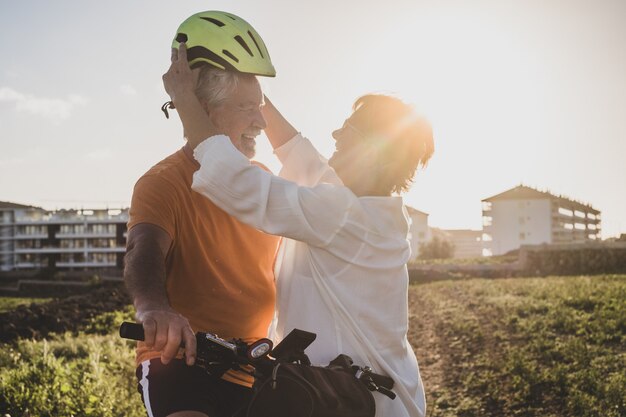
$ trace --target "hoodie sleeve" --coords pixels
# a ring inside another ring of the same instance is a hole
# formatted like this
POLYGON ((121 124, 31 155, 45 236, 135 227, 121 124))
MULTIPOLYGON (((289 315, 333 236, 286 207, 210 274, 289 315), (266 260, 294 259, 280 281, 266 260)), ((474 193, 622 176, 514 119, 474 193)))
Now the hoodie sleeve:
POLYGON ((234 147, 229 138, 223 135, 218 135, 202 142, 194 152, 194 156, 201 166, 193 175, 192 189, 213 201, 220 208, 243 222, 267 233, 287 237, 321 247, 329 244, 345 224, 352 206, 357 200, 356 196, 346 187, 327 184, 321 184, 314 187, 306 187, 273 175, 251 164, 249 160, 234 147))

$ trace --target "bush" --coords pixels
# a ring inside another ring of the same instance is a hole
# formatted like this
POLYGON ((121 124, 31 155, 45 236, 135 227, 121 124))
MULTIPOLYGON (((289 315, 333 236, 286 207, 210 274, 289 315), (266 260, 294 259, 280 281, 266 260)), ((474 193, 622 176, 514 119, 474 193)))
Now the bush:
POLYGON ((524 269, 533 274, 548 275, 574 275, 610 273, 626 273, 626 248, 612 247, 604 246, 599 244, 591 247, 573 247, 569 249, 527 249, 524 269))
POLYGON ((419 253, 419 259, 439 259, 452 258, 455 250, 454 245, 450 242, 446 240, 440 239, 439 237, 435 236, 431 241, 421 244, 419 253))

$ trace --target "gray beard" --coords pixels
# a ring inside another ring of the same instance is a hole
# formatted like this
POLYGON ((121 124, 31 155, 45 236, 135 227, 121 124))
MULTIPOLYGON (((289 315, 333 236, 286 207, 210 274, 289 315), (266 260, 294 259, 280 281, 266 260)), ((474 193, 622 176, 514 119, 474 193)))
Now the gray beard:
POLYGON ((248 158, 251 159, 255 156, 256 152, 255 148, 256 144, 256 141, 252 139, 241 138, 240 143, 240 147, 241 147, 240 151, 248 158))

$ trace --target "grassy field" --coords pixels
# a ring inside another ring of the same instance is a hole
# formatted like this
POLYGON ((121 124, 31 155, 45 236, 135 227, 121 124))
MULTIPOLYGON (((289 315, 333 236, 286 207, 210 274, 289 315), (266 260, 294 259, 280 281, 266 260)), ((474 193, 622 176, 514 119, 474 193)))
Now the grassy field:
POLYGON ((502 255, 498 256, 481 257, 467 258, 453 258, 431 259, 416 259, 409 262, 409 267, 413 266, 432 265, 495 265, 510 264, 518 261, 518 255, 502 255))
POLYGON ((132 314, 129 308, 124 311, 104 314, 97 317, 78 334, 66 333, 42 341, 22 340, 0 348, 0 413, 16 417, 68 417, 72 416, 107 417, 135 417, 146 416, 137 391, 134 373, 134 353, 130 342, 121 340, 116 333, 120 322, 124 320, 132 320, 132 314))
MULTIPOLYGON (((427 393, 428 417, 537 416, 548 417, 575 416, 626 417, 626 276, 592 276, 450 281, 411 286, 410 290, 411 342, 416 351, 427 393)), ((128 308, 122 312, 108 313, 95 318, 78 334, 55 335, 44 341, 21 340, 0 346, 0 414, 8 413, 11 417, 38 416, 143 416, 144 412, 136 392, 132 346, 115 335, 118 323, 133 316, 128 308)))
POLYGON ((0 313, 3 312, 12 310, 19 306, 24 305, 29 305, 32 303, 44 303, 50 301, 50 298, 32 298, 10 297, 0 297, 0 313))
POLYGON ((428 415, 432 417, 455 416, 594 416, 602 417, 626 416, 626 276, 596 276, 592 277, 563 277, 452 281, 416 286, 410 292, 411 320, 410 338, 420 362, 429 405, 428 415))

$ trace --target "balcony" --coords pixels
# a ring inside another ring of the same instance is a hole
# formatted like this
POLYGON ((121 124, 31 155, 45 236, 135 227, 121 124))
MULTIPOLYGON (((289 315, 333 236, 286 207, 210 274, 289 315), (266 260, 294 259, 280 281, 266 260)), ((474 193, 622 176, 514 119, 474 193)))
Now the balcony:
POLYGON ((18 262, 14 264, 15 269, 40 269, 46 267, 47 267, 47 263, 37 262, 18 262))
POLYGON ((99 262, 95 261, 86 261, 84 262, 56 262, 56 267, 61 268, 92 268, 96 267, 98 268, 113 267, 117 266, 116 262, 106 261, 99 262))
POLYGON ((15 251, 16 254, 45 254, 78 253, 124 253, 126 249, 123 247, 109 247, 105 248, 89 247, 63 248, 54 247, 52 248, 16 248, 15 251))
POLYGON ((11 239, 18 240, 27 240, 34 239, 32 240, 43 239, 48 239, 48 233, 38 233, 30 234, 18 232, 15 236, 11 237, 11 239))
POLYGON ((115 231, 111 232, 107 231, 108 232, 92 232, 89 231, 85 232, 65 233, 59 232, 54 235, 58 239, 65 239, 86 238, 116 238, 116 235, 115 231))

